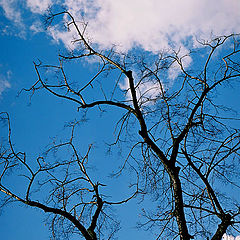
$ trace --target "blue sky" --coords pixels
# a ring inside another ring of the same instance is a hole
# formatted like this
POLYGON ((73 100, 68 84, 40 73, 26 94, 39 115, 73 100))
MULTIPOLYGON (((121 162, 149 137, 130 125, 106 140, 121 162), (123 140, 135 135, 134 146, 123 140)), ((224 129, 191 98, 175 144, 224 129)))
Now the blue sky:
MULTIPOLYGON (((46 30, 43 24, 43 15, 51 4, 54 9, 59 9, 59 5, 63 4, 77 19, 83 17, 88 23, 87 34, 100 49, 107 49, 115 43, 118 51, 126 53, 136 46, 149 54, 171 48, 180 50, 180 55, 185 55, 192 49, 200 47, 194 39, 207 39, 213 36, 240 32, 240 0, 198 0, 168 1, 162 0, 158 1, 150 0, 97 0, 93 1, 77 0, 54 1, 50 0, 0 0, 0 112, 6 111, 10 114, 13 132, 13 138, 18 149, 29 153, 30 159, 39 155, 51 141, 51 137, 64 136, 69 133, 63 126, 69 121, 81 117, 81 113, 77 112, 77 105, 58 99, 44 92, 40 92, 31 99, 28 93, 22 93, 18 95, 19 90, 30 87, 37 78, 34 68, 33 61, 38 62, 38 58, 45 63, 57 64, 59 53, 78 48, 71 42, 75 34, 73 30, 67 31, 57 23, 52 27, 46 30)), ((94 151, 91 156, 93 164, 100 165, 96 173, 110 173, 115 166, 111 159, 119 160, 118 154, 114 154, 110 157, 106 155, 106 150, 102 151, 105 145, 104 143, 113 141, 114 123, 121 114, 115 111, 112 117, 102 115, 95 109, 90 113, 89 122, 79 127, 80 137, 86 139, 80 147, 84 152, 89 144, 94 144, 94 151)), ((43 223, 44 214, 39 210, 35 210, 16 204, 11 204, 0 214, 0 226, 1 238, 5 240, 26 239, 47 239, 48 234, 48 227, 43 223)), ((147 233, 134 230, 136 200, 124 207, 120 207, 118 214, 123 215, 127 212, 131 212, 129 219, 130 227, 122 230, 119 239, 126 240, 138 235, 138 239, 148 239, 147 233)), ((96 66, 92 63, 86 63, 82 65, 66 65, 67 69, 72 78, 78 79, 80 74, 82 78, 91 74, 96 66)), ((119 184, 120 178, 115 183, 103 176, 103 180, 108 182, 117 200, 120 196, 119 191, 124 192, 129 182, 119 184)), ((172 66, 168 73, 171 87, 173 85, 179 70, 176 66, 172 66)), ((191 66, 193 59, 184 57, 184 64, 186 68, 191 66)), ((119 90, 128 88, 124 80, 118 85, 119 90)), ((151 86, 146 85, 140 90, 143 91, 151 86)), ((21 182, 16 182, 16 186, 21 187, 21 182)), ((226 95, 234 96, 229 91, 226 95)), ((228 240, 232 240, 229 235, 228 240)))

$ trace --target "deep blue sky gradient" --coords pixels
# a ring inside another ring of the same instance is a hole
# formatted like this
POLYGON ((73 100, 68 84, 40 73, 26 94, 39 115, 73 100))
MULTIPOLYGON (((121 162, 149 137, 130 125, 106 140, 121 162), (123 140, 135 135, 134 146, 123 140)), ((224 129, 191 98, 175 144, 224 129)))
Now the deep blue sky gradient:
MULTIPOLYGON (((12 139, 17 150, 26 152, 28 157, 29 161, 34 161, 36 157, 44 151, 46 147, 51 141, 51 137, 64 135, 67 131, 64 126, 67 122, 81 117, 81 112, 77 112, 77 105, 73 103, 58 99, 50 95, 43 91, 36 94, 30 99, 30 94, 26 92, 22 92, 19 96, 19 91, 24 88, 28 88, 36 81, 37 77, 34 67, 33 62, 39 59, 45 63, 57 63, 58 55, 60 46, 52 43, 49 37, 42 33, 34 35, 31 35, 24 39, 11 35, 0 35, 0 74, 5 76, 8 71, 11 71, 11 78, 7 80, 11 83, 11 88, 6 89, 2 94, 0 98, 0 112, 8 111, 11 119, 12 133, 12 139)), ((37 240, 48 239, 49 234, 48 227, 44 222, 46 214, 40 210, 30 208, 17 203, 12 203, 5 207, 1 213, 0 218, 0 231, 1 239, 8 240, 22 239, 37 240)), ((83 152, 87 150, 87 145, 93 143, 94 149, 91 155, 91 161, 96 161, 102 168, 98 169, 95 177, 98 181, 97 173, 101 172, 104 181, 111 171, 116 166, 115 161, 119 161, 119 157, 113 155, 109 157, 102 149, 106 147, 105 143, 113 141, 112 134, 115 126, 111 123, 120 116, 118 112, 113 112, 110 117, 107 115, 100 116, 100 112, 93 108, 88 116, 89 122, 80 127, 79 133, 82 145, 81 145, 83 152), (104 177, 104 170, 106 174, 104 177)), ((123 222, 123 229, 120 236, 122 240, 138 237, 140 239, 147 239, 148 235, 147 233, 136 231, 135 226, 137 202, 133 201, 126 205, 118 208, 120 212, 116 212, 120 219, 128 213, 129 216, 126 222, 123 222)), ((109 180, 109 186, 106 192, 109 190, 116 198, 111 200, 121 200, 121 196, 126 191, 128 183, 120 182, 115 183, 109 180)), ((71 75, 76 78, 83 77, 88 77, 86 70, 79 65, 70 67, 71 75)), ((17 188, 24 190, 21 181, 13 179, 8 183, 17 188)))

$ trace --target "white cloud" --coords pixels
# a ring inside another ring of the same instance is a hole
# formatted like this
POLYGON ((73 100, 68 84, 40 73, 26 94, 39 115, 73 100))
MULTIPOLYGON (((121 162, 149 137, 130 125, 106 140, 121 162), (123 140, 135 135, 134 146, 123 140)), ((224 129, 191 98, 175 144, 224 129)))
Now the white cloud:
POLYGON ((11 87, 10 83, 6 80, 0 79, 0 97, 1 95, 2 94, 5 89, 6 91, 6 89, 11 87))
MULTIPOLYGON (((181 62, 181 63, 184 68, 185 69, 191 65, 192 59, 189 55, 189 51, 186 47, 182 45, 178 50, 175 50, 178 57, 181 62)), ((168 76, 170 80, 174 80, 178 76, 181 71, 181 69, 179 64, 176 60, 171 66, 168 71, 168 76)))
MULTIPOLYGON (((0 6, 4 9, 5 16, 17 24, 23 25, 23 20, 20 12, 24 6, 34 14, 43 13, 51 4, 63 4, 79 22, 83 19, 88 23, 88 32, 92 39, 103 47, 109 47, 113 44, 117 44, 120 50, 127 51, 134 46, 141 46, 144 50, 153 51, 153 52, 168 48, 184 45, 185 40, 196 37, 208 39, 211 34, 220 35, 235 32, 240 32, 240 26, 239 22, 240 16, 240 0, 184 0, 180 1, 172 0, 93 0, 59 0, 55 1, 49 0, 26 0, 24 5, 21 0, 0 0, 0 6)), ((69 42, 65 39, 72 36, 67 32, 61 32, 67 36, 60 35, 60 30, 55 28, 57 34, 52 34, 55 38, 59 36, 69 48, 69 42)))
MULTIPOLYGON (((168 49, 180 50, 178 55, 182 60, 182 64, 186 69, 191 64, 192 60, 188 55, 189 47, 197 47, 194 42, 195 39, 208 39, 213 35, 225 35, 235 32, 240 32, 240 27, 238 19, 240 19, 240 4, 239 0, 184 0, 180 1, 172 0, 113 0, 97 0, 93 1, 85 0, 65 0, 65 5, 75 18, 88 22, 88 34, 94 42, 105 48, 109 48, 113 45, 117 45, 119 51, 127 51, 136 46, 141 46, 144 50, 156 53, 161 50, 168 49)), ((137 97, 144 93, 145 99, 151 96, 154 98, 160 93, 155 89, 159 89, 158 83, 141 83, 138 88, 137 97)), ((178 64, 174 63, 168 71, 169 80, 175 79, 180 74, 180 69, 178 64)), ((69 49, 72 43, 67 39, 71 34, 56 32, 54 36, 56 40, 62 40, 69 49)), ((127 90, 129 86, 126 80, 119 85, 121 89, 127 90)), ((128 90, 126 98, 130 100, 130 93, 128 90)))
POLYGON ((9 1, 4 0, 0 0, 0 5, 3 9, 6 17, 11 20, 15 22, 16 23, 22 23, 22 19, 21 16, 20 11, 17 10, 15 3, 17 1, 11 0, 7 0, 9 1))
POLYGON ((14 0, 7 0, 9 1, 4 0, 0 0, 0 8, 1 6, 3 10, 6 17, 15 24, 20 31, 19 36, 23 37, 25 34, 25 28, 21 14, 21 13, 17 5, 17 2, 14 0))
POLYGON ((6 77, 5 77, 1 75, 0 76, 0 97, 3 92, 4 91, 8 88, 12 87, 11 86, 8 80, 10 79, 12 72, 10 71, 8 71, 6 75, 6 77))
POLYGON ((33 13, 42 13, 47 10, 52 3, 52 1, 50 0, 28 0, 26 1, 27 5, 33 13))
MULTIPOLYGON (((160 85, 158 82, 154 81, 145 81, 147 82, 142 81, 140 82, 135 82, 136 89, 137 99, 140 102, 145 105, 151 105, 155 103, 148 100, 150 99, 152 100, 155 99, 161 95, 160 85)), ((129 82, 127 78, 125 78, 124 81, 119 83, 120 90, 121 89, 125 91, 126 91, 126 100, 132 100, 130 91, 129 82)), ((163 86, 162 86, 163 88, 165 87, 163 86)))
MULTIPOLYGON (((238 24, 240 17, 240 4, 239 0, 184 0, 180 1, 172 0, 113 0, 64 0, 65 6, 76 19, 88 22, 87 32, 93 42, 98 44, 102 48, 110 48, 116 44, 119 51, 127 51, 136 46, 140 46, 144 50, 156 53, 165 49, 180 49, 180 57, 187 54, 189 48, 198 47, 194 42, 195 39, 208 39, 213 35, 225 35, 235 32, 240 32, 240 25, 238 24)), ((61 31, 57 28, 53 28, 50 33, 56 41, 61 40, 69 50, 76 48, 69 39, 74 35, 66 31, 61 31)), ((178 75, 180 71, 179 67, 175 62, 169 70, 169 79, 175 79, 178 75)), ((191 64, 192 60, 189 56, 182 59, 183 64, 186 68, 191 64)))
MULTIPOLYGON (((5 17, 11 21, 16 26, 18 31, 12 30, 11 27, 7 26, 3 29, 3 33, 8 34, 12 34, 12 32, 17 35, 21 37, 25 37, 26 31, 26 25, 24 22, 25 18, 24 17, 24 7, 27 7, 27 10, 31 10, 29 11, 34 14, 39 13, 41 14, 45 12, 52 3, 52 0, 28 0, 24 1, 18 0, 0 0, 0 6, 3 9, 5 17)), ((34 22, 29 28, 35 33, 41 31, 40 24, 37 24, 40 22, 34 22)))
POLYGON ((73 43, 74 39, 76 38, 76 34, 75 29, 71 28, 68 30, 63 31, 58 28, 58 26, 51 26, 48 31, 48 32, 55 42, 59 43, 59 41, 62 41, 67 49, 70 50, 71 50, 75 49, 77 45, 73 43))
MULTIPOLYGON (((176 48, 180 46, 185 45, 186 41, 194 37, 208 39, 211 34, 220 35, 236 32, 240 32, 240 26, 239 22, 240 16, 240 0, 184 0, 180 1, 174 0, 94 0, 26 0, 24 5, 20 0, 0 0, 0 5, 4 10, 6 16, 15 23, 22 24, 23 20, 21 15, 20 10, 24 6, 34 14, 43 13, 51 4, 63 4, 71 13, 78 22, 84 19, 88 24, 88 33, 93 41, 103 47, 107 48, 112 46, 112 44, 117 45, 119 50, 126 51, 130 50, 134 46, 140 46, 145 50, 156 52, 163 49, 176 48)), ((66 40, 72 36, 69 32, 61 31, 57 28, 53 28, 51 34, 55 40, 64 40, 68 48, 71 40, 66 40), (52 32, 56 29, 56 33, 52 32)))
POLYGON ((235 32, 240 32, 240 25, 238 24, 240 16, 240 4, 239 0, 184 0, 180 1, 172 0, 113 0, 97 0, 93 1, 85 0, 65 0, 66 7, 72 12, 75 17, 79 18, 85 12, 84 19, 89 22, 89 34, 96 42, 105 47, 109 47, 112 44, 118 44, 122 50, 128 50, 135 45, 140 45, 143 49, 151 51, 156 51, 175 46, 182 45, 183 41, 190 37, 194 37, 209 38, 212 32, 217 35, 225 34, 235 32))
POLYGON ((35 23, 34 21, 30 27, 30 30, 34 31, 33 32, 33 33, 37 33, 45 31, 44 30, 42 24, 40 21, 35 21, 35 23))
POLYGON ((235 237, 231 235, 224 234, 222 240, 240 240, 240 235, 235 237))
MULTIPOLYGON (((16 3, 26 7, 34 14, 42 13, 52 4, 63 4, 75 18, 78 24, 83 20, 88 23, 87 32, 87 36, 90 36, 92 42, 96 43, 102 48, 110 48, 116 44, 119 51, 129 51, 132 47, 139 46, 144 50, 156 53, 159 51, 173 49, 177 50, 180 46, 180 56, 186 55, 189 48, 198 47, 194 43, 194 38, 203 39, 208 39, 213 35, 224 35, 232 33, 240 33, 240 0, 184 0, 180 1, 174 0, 91 0, 26 0, 25 4, 20 4, 21 0, 0 0, 0 5, 4 10, 5 15, 16 24, 24 26, 20 10, 16 7, 16 3)), ((76 33, 72 28, 69 32, 58 25, 49 28, 49 33, 55 42, 62 42, 70 50, 74 49, 78 46, 73 41, 76 37, 76 33)), ((142 83, 139 87, 139 91, 142 93, 146 91, 145 89, 150 88, 149 92, 144 94, 147 96, 152 95, 156 97, 151 89, 156 89, 155 83, 149 87, 146 83, 142 83)), ((173 64, 168 73, 170 79, 175 79, 178 75, 180 70, 177 64, 173 64)), ((41 32, 40 25, 36 22, 31 25, 30 29, 34 32, 41 32)), ((182 59, 185 69, 191 64, 192 60, 189 56, 182 59)), ((126 83, 122 83, 122 89, 126 88, 126 83)))

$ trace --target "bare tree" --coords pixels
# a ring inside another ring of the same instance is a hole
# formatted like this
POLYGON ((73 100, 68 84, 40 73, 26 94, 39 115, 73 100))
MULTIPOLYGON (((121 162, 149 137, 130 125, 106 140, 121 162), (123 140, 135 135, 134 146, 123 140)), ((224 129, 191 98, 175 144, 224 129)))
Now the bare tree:
POLYGON ((65 55, 59 55, 59 65, 47 65, 40 63, 34 63, 38 80, 26 91, 34 93, 39 90, 43 89, 59 98, 65 99, 76 104, 78 112, 97 107, 102 111, 107 108, 107 114, 117 109, 124 114, 116 124, 116 141, 109 146, 113 150, 121 146, 126 154, 121 167, 115 174, 115 178, 128 169, 132 170, 137 177, 133 185, 134 189, 129 197, 118 202, 108 202, 100 191, 106 185, 94 180, 88 173, 87 165, 90 147, 82 158, 74 143, 74 132, 77 122, 70 124, 72 131, 69 141, 53 144, 44 155, 38 158, 35 166, 30 166, 25 153, 15 151, 12 143, 10 121, 7 113, 1 113, 1 117, 8 122, 8 141, 1 149, 1 181, 0 190, 7 195, 6 201, 16 200, 33 207, 37 207, 51 214, 53 235, 57 238, 55 228, 61 228, 66 234, 77 233, 86 239, 101 239, 108 230, 108 240, 117 230, 118 226, 114 218, 107 211, 108 206, 125 203, 136 197, 140 197, 143 208, 141 213, 145 220, 138 223, 139 228, 153 229, 157 234, 156 239, 204 239, 221 240, 224 233, 228 230, 239 234, 240 199, 234 199, 226 194, 229 188, 239 195, 239 157, 240 149, 239 120, 233 110, 228 108, 225 100, 219 101, 218 90, 233 86, 239 81, 240 74, 239 51, 239 36, 235 34, 217 37, 209 41, 199 41, 199 51, 193 51, 182 57, 175 51, 162 52, 154 55, 133 53, 125 54, 116 53, 113 49, 99 51, 85 35, 86 25, 77 23, 69 11, 48 15, 47 21, 50 25, 54 19, 64 16, 65 26, 76 32, 77 36, 73 41, 77 46, 75 50, 65 55), (92 58, 95 72, 88 80, 81 79, 77 82, 70 78, 63 65, 73 61, 82 63, 92 58), (27 180, 27 190, 25 195, 15 193, 4 184, 4 180, 12 170, 22 171, 27 180), (52 151, 63 155, 62 148, 68 148, 70 158, 62 158, 54 163, 47 162, 47 157, 52 151), (40 194, 42 189, 48 190, 48 198, 42 199, 41 193, 38 202, 30 199, 33 186, 40 194), (153 197, 157 207, 153 210, 144 205, 145 195, 153 197), (43 76, 46 69, 56 71, 59 77, 45 80, 43 76), (192 69, 184 67, 184 59, 191 56, 196 61, 192 65, 192 69), (177 76, 173 84, 169 81, 168 72, 175 69, 177 76), (127 82, 124 91, 118 87, 120 80, 127 82), (40 181, 36 187, 35 182, 39 175, 40 181))

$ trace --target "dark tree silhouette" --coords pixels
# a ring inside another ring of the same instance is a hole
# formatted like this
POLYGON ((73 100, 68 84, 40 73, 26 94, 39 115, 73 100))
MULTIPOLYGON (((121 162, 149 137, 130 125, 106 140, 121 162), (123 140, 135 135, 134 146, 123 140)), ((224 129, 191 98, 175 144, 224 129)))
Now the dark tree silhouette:
MULTIPOLYGON (((113 48, 109 50, 99 50, 85 35, 86 25, 77 23, 69 12, 62 12, 48 15, 47 22, 50 28, 54 20, 64 17, 65 26, 76 32, 77 36, 73 41, 77 47, 71 52, 59 55, 59 65, 46 65, 42 63, 34 63, 38 80, 28 89, 23 89, 33 94, 42 89, 57 97, 71 102, 76 105, 78 111, 86 111, 98 107, 100 111, 111 116, 116 110, 123 115, 116 124, 116 138, 114 143, 109 145, 111 152, 122 146, 124 156, 121 168, 115 171, 114 178, 129 170, 136 178, 129 197, 118 202, 110 202, 101 189, 109 187, 98 181, 94 181, 97 177, 89 174, 88 161, 91 144, 84 157, 79 153, 75 140, 75 130, 79 121, 70 122, 71 133, 68 140, 52 144, 44 154, 37 158, 35 164, 30 164, 25 153, 15 150, 11 135, 10 116, 6 113, 1 113, 1 119, 8 124, 8 139, 1 145, 0 158, 1 175, 0 189, 5 202, 16 200, 50 214, 52 234, 57 239, 64 238, 73 233, 78 234, 84 239, 111 239, 117 231, 119 227, 115 216, 111 215, 111 209, 139 197, 144 220, 138 222, 138 227, 154 231, 157 235, 156 239, 204 239, 221 240, 226 230, 238 233, 240 208, 239 198, 228 197, 227 193, 229 189, 239 196, 239 164, 240 144, 239 119, 234 110, 229 108, 226 100, 218 97, 220 91, 238 84, 240 75, 239 36, 235 34, 217 37, 209 41, 198 41, 199 48, 181 57, 178 52, 172 51, 160 52, 156 54, 142 53, 139 49, 127 54, 116 53, 113 48), (89 60, 93 61, 92 68, 95 72, 88 80, 79 78, 79 82, 73 81, 63 66, 70 62, 85 63, 89 60), (12 190, 5 180, 15 174, 22 174, 26 179, 27 192, 24 193, 12 190), (146 196, 152 196, 157 208, 149 210, 145 203, 146 196), (54 70, 59 77, 47 79, 43 77, 46 71, 54 70), (184 68, 184 60, 189 57, 193 59, 192 66, 184 68), (176 72, 176 80, 171 80, 168 76, 170 70, 176 72), (55 155, 56 162, 48 162, 48 155, 55 155), (121 90, 118 85, 120 81, 125 81, 125 89, 121 90), (30 196, 38 192, 39 199, 35 200, 30 196)), ((236 102, 240 98, 236 95, 236 102)))

